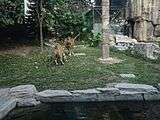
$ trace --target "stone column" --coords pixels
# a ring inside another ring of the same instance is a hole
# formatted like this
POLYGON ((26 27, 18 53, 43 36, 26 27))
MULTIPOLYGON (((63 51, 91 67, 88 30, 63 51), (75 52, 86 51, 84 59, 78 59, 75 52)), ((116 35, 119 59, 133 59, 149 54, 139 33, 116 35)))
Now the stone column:
POLYGON ((102 40, 103 38, 102 47, 102 59, 104 60, 108 58, 109 58, 109 21, 110 17, 109 13, 110 7, 110 0, 102 0, 102 40))
POLYGON ((102 46, 101 51, 102 57, 99 59, 101 63, 108 64, 112 64, 119 63, 122 61, 116 58, 111 58, 110 55, 110 49, 109 51, 110 45, 110 41, 109 37, 110 37, 109 29, 110 13, 110 0, 102 0, 102 44, 101 48, 102 46))

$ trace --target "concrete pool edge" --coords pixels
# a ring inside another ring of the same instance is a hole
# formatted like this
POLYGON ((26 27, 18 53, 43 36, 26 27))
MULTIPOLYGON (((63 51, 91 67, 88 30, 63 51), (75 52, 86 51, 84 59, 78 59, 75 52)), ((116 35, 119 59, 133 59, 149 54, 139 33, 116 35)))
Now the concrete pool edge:
POLYGON ((5 89, 0 89, 0 120, 4 118, 10 111, 17 107, 30 107, 39 105, 41 103, 55 103, 80 102, 106 102, 127 101, 160 101, 160 84, 156 85, 158 87, 154 87, 149 85, 139 84, 119 83, 113 83, 111 84, 107 84, 105 88, 100 88, 81 90, 68 91, 64 90, 47 90, 39 92, 37 91, 35 86, 33 85, 22 85, 11 88, 5 89))

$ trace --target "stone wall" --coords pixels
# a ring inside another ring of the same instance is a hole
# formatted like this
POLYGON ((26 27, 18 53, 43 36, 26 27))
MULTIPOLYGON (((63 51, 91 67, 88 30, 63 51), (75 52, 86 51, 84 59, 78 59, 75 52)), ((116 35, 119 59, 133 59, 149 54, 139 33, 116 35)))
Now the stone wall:
POLYGON ((17 86, 12 88, 0 89, 0 120, 1 120, 12 110, 16 107, 31 107, 36 106, 42 103, 79 103, 106 102, 113 102, 140 101, 160 101, 160 84, 155 87, 149 85, 139 84, 119 83, 111 83, 102 88, 98 88, 82 90, 67 91, 65 90, 47 90, 39 92, 37 91, 35 86, 33 85, 23 85, 17 86))
POLYGON ((160 37, 160 0, 128 0, 126 7, 126 18, 128 22, 128 24, 130 35, 139 41, 154 41, 156 37, 160 37))

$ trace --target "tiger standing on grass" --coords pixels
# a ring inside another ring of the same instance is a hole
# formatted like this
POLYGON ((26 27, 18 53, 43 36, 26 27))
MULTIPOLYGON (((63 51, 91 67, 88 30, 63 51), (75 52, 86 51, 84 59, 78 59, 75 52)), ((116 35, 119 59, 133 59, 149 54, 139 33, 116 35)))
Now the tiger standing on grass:
POLYGON ((55 64, 58 65, 60 62, 62 66, 63 64, 64 66, 64 62, 66 61, 65 49, 65 46, 60 44, 60 43, 53 41, 55 42, 51 41, 53 42, 47 43, 44 44, 52 48, 52 55, 54 59, 55 64))
POLYGON ((73 50, 73 49, 75 45, 75 41, 80 34, 77 35, 77 36, 73 38, 71 37, 66 38, 64 42, 64 44, 67 50, 68 50, 68 54, 69 56, 74 55, 73 50))
POLYGON ((57 66, 59 61, 62 65, 64 65, 64 63, 66 59, 65 50, 65 46, 62 45, 58 43, 56 43, 54 47, 54 53, 55 63, 57 66))

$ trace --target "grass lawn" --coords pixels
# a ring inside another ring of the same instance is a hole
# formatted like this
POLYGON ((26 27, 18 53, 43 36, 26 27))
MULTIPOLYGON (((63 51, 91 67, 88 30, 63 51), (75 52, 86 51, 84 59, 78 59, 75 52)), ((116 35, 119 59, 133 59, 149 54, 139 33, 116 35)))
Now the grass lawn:
POLYGON ((108 65, 101 64, 96 61, 100 56, 100 50, 96 48, 83 47, 75 48, 75 53, 86 53, 86 56, 73 56, 68 58, 68 62, 66 62, 64 66, 55 66, 47 56, 47 54, 42 55, 38 53, 34 53, 25 57, 20 56, 8 55, 0 55, 0 87, 4 87, 13 86, 24 84, 34 84, 39 90, 48 89, 68 89, 66 90, 81 89, 99 87, 103 87, 106 83, 117 82, 126 82, 137 83, 154 84, 160 82, 160 63, 156 63, 144 61, 144 60, 125 55, 125 54, 115 52, 111 52, 111 56, 117 57, 118 58, 124 60, 124 62, 120 64, 108 65), (136 78, 128 79, 122 78, 118 75, 122 73, 132 73, 136 75, 136 78))

